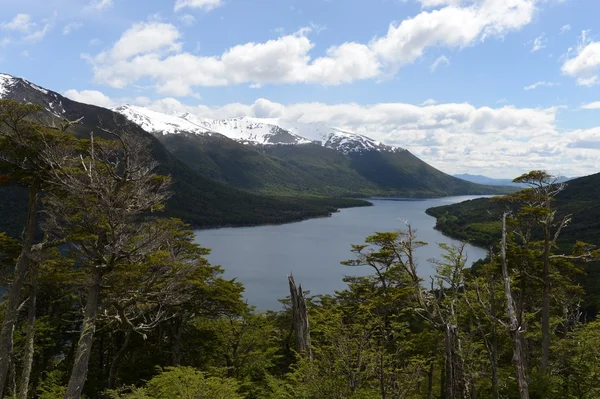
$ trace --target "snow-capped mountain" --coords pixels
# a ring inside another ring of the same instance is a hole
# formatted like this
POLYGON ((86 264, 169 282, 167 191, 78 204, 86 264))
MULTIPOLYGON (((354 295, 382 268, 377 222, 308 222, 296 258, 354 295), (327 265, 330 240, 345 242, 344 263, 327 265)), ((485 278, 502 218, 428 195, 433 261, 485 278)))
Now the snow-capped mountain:
POLYGON ((42 104, 47 111, 58 117, 62 117, 65 112, 62 102, 62 97, 56 93, 45 89, 30 82, 24 79, 5 74, 0 73, 0 99, 10 99, 30 103, 42 104))
POLYGON ((275 144, 301 144, 316 143, 324 147, 333 149, 346 154, 353 152, 360 152, 373 150, 391 152, 403 151, 403 149, 385 145, 368 137, 321 124, 311 124, 293 123, 277 119, 265 119, 249 117, 242 117, 218 120, 200 117, 189 113, 185 113, 178 115, 168 115, 137 106, 126 105, 113 109, 123 115, 129 120, 139 125, 144 129, 154 134, 164 134, 187 133, 201 134, 218 133, 236 141, 246 144, 270 145, 275 144))

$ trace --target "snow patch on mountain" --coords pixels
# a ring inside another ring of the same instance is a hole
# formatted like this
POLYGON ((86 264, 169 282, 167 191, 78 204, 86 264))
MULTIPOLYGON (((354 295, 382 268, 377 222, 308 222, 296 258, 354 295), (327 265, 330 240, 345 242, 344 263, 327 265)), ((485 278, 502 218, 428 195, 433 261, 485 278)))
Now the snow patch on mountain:
POLYGON ((0 74, 0 99, 7 95, 15 84, 17 79, 9 75, 4 74, 0 74))
POLYGON ((296 134, 294 134, 266 120, 257 118, 247 117, 243 117, 218 120, 214 120, 206 118, 201 118, 191 114, 186 113, 179 116, 189 122, 199 125, 237 141, 250 144, 260 144, 264 145, 275 144, 306 144, 312 142, 296 134))
POLYGON ((148 132, 155 134, 161 134, 188 133, 203 134, 208 133, 210 130, 199 124, 196 124, 174 115, 169 115, 150 110, 146 108, 132 105, 125 105, 112 110, 125 116, 130 121, 138 125, 148 132))

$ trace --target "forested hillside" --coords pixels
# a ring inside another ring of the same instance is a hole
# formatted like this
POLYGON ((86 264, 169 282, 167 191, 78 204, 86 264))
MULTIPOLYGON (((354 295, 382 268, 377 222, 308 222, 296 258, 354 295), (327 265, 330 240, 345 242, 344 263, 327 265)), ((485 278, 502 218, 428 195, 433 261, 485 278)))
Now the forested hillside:
MULTIPOLYGON (((564 183, 564 189, 555 196, 553 203, 553 207, 557 208, 556 217, 558 221, 568 216, 570 222, 561 232, 556 243, 558 250, 562 252, 569 252, 578 241, 600 246, 600 173, 571 180, 564 183)), ((503 212, 510 210, 517 215, 517 204, 511 203, 493 198, 482 198, 451 205, 427 209, 427 213, 436 218, 436 227, 448 236, 467 241, 486 248, 499 242, 501 235, 501 220, 503 212)), ((600 262, 592 262, 585 265, 586 273, 578 278, 579 283, 584 287, 586 293, 585 300, 585 308, 588 313, 595 314, 600 310, 600 262)), ((532 235, 539 240, 541 232, 533 230, 532 235)))
POLYGON ((204 398, 208 399, 455 398, 600 398, 600 324, 581 312, 583 289, 576 283, 584 262, 600 256, 592 245, 580 244, 567 253, 557 250, 554 242, 568 227, 565 219, 554 218, 556 187, 546 173, 535 170, 521 179, 537 184, 531 191, 513 195, 514 218, 503 214, 501 241, 490 258, 474 270, 467 269, 464 246, 441 245, 445 255, 433 262, 437 271, 430 281, 422 281, 413 251, 425 245, 409 225, 402 231, 375 233, 356 245, 349 245, 348 260, 339 259, 348 268, 365 268, 371 274, 361 277, 346 277, 347 289, 324 296, 308 296, 309 287, 298 286, 291 275, 287 278, 291 297, 282 299, 283 310, 258 313, 242 299, 243 285, 223 278, 223 268, 209 264, 205 257, 210 251, 194 243, 194 234, 182 221, 159 214, 171 194, 172 178, 159 173, 158 164, 146 144, 130 131, 106 133, 114 139, 77 139, 67 132, 72 122, 51 129, 27 119, 39 107, 0 101, 0 158, 4 181, 22 185, 28 192, 26 219, 20 241, 0 233, 0 272, 8 291, 0 307, 0 397, 55 399, 103 398, 148 399, 204 398), (532 236, 516 234, 530 228, 532 236))

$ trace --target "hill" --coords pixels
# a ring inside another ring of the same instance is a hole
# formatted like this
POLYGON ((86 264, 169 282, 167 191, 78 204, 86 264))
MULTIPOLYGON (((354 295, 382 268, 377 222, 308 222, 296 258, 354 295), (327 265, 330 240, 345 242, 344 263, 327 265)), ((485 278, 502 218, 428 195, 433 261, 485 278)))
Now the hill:
MULTIPOLYGON (((568 251, 577 240, 600 246, 600 173, 592 175, 575 179, 568 182, 564 191, 557 195, 554 206, 557 210, 557 218, 561 218, 565 215, 571 215, 572 221, 561 233, 558 243, 560 251, 568 251)), ((426 211, 430 215, 436 217, 436 228, 445 234, 451 237, 471 242, 482 247, 488 247, 498 242, 501 236, 501 217, 506 207, 488 198, 483 198, 446 206, 431 208, 426 211)), ((596 314, 600 308, 600 265, 597 261, 586 266, 587 275, 579 281, 586 291, 586 306, 589 314, 596 314)))

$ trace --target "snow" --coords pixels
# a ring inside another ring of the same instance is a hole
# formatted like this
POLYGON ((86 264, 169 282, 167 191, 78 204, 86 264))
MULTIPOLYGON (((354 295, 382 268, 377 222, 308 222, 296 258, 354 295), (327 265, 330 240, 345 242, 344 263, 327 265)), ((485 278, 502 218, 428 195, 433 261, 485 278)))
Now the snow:
POLYGON ((49 93, 48 90, 44 89, 41 87, 34 84, 30 82, 27 82, 32 88, 44 94, 48 94, 49 93))
POLYGON ((382 151, 401 151, 402 149, 389 146, 365 136, 357 134, 321 123, 298 123, 275 119, 243 117, 218 120, 205 118, 189 113, 185 113, 178 115, 168 115, 137 106, 126 105, 113 110, 122 114, 129 120, 139 125, 145 130, 155 134, 172 134, 185 132, 199 134, 205 134, 210 132, 219 133, 233 140, 246 144, 268 145, 273 144, 300 144, 317 143, 324 147, 345 153, 373 150, 382 151))
POLYGON ((255 118, 245 117, 217 120, 202 118, 187 113, 180 116, 181 118, 197 125, 202 126, 214 132, 222 134, 236 141, 253 143, 266 145, 283 143, 292 144, 302 144, 309 143, 310 141, 298 135, 292 133, 274 124, 268 123, 268 121, 255 118))
POLYGON ((9 75, 4 74, 0 74, 0 99, 2 98, 10 92, 10 88, 16 83, 16 78, 13 77, 9 75))
POLYGON ((125 105, 112 110, 125 116, 129 120, 137 124, 145 130, 151 133, 169 134, 186 132, 200 134, 209 132, 209 129, 197 124, 188 121, 177 116, 164 114, 142 107, 130 105, 125 105))

